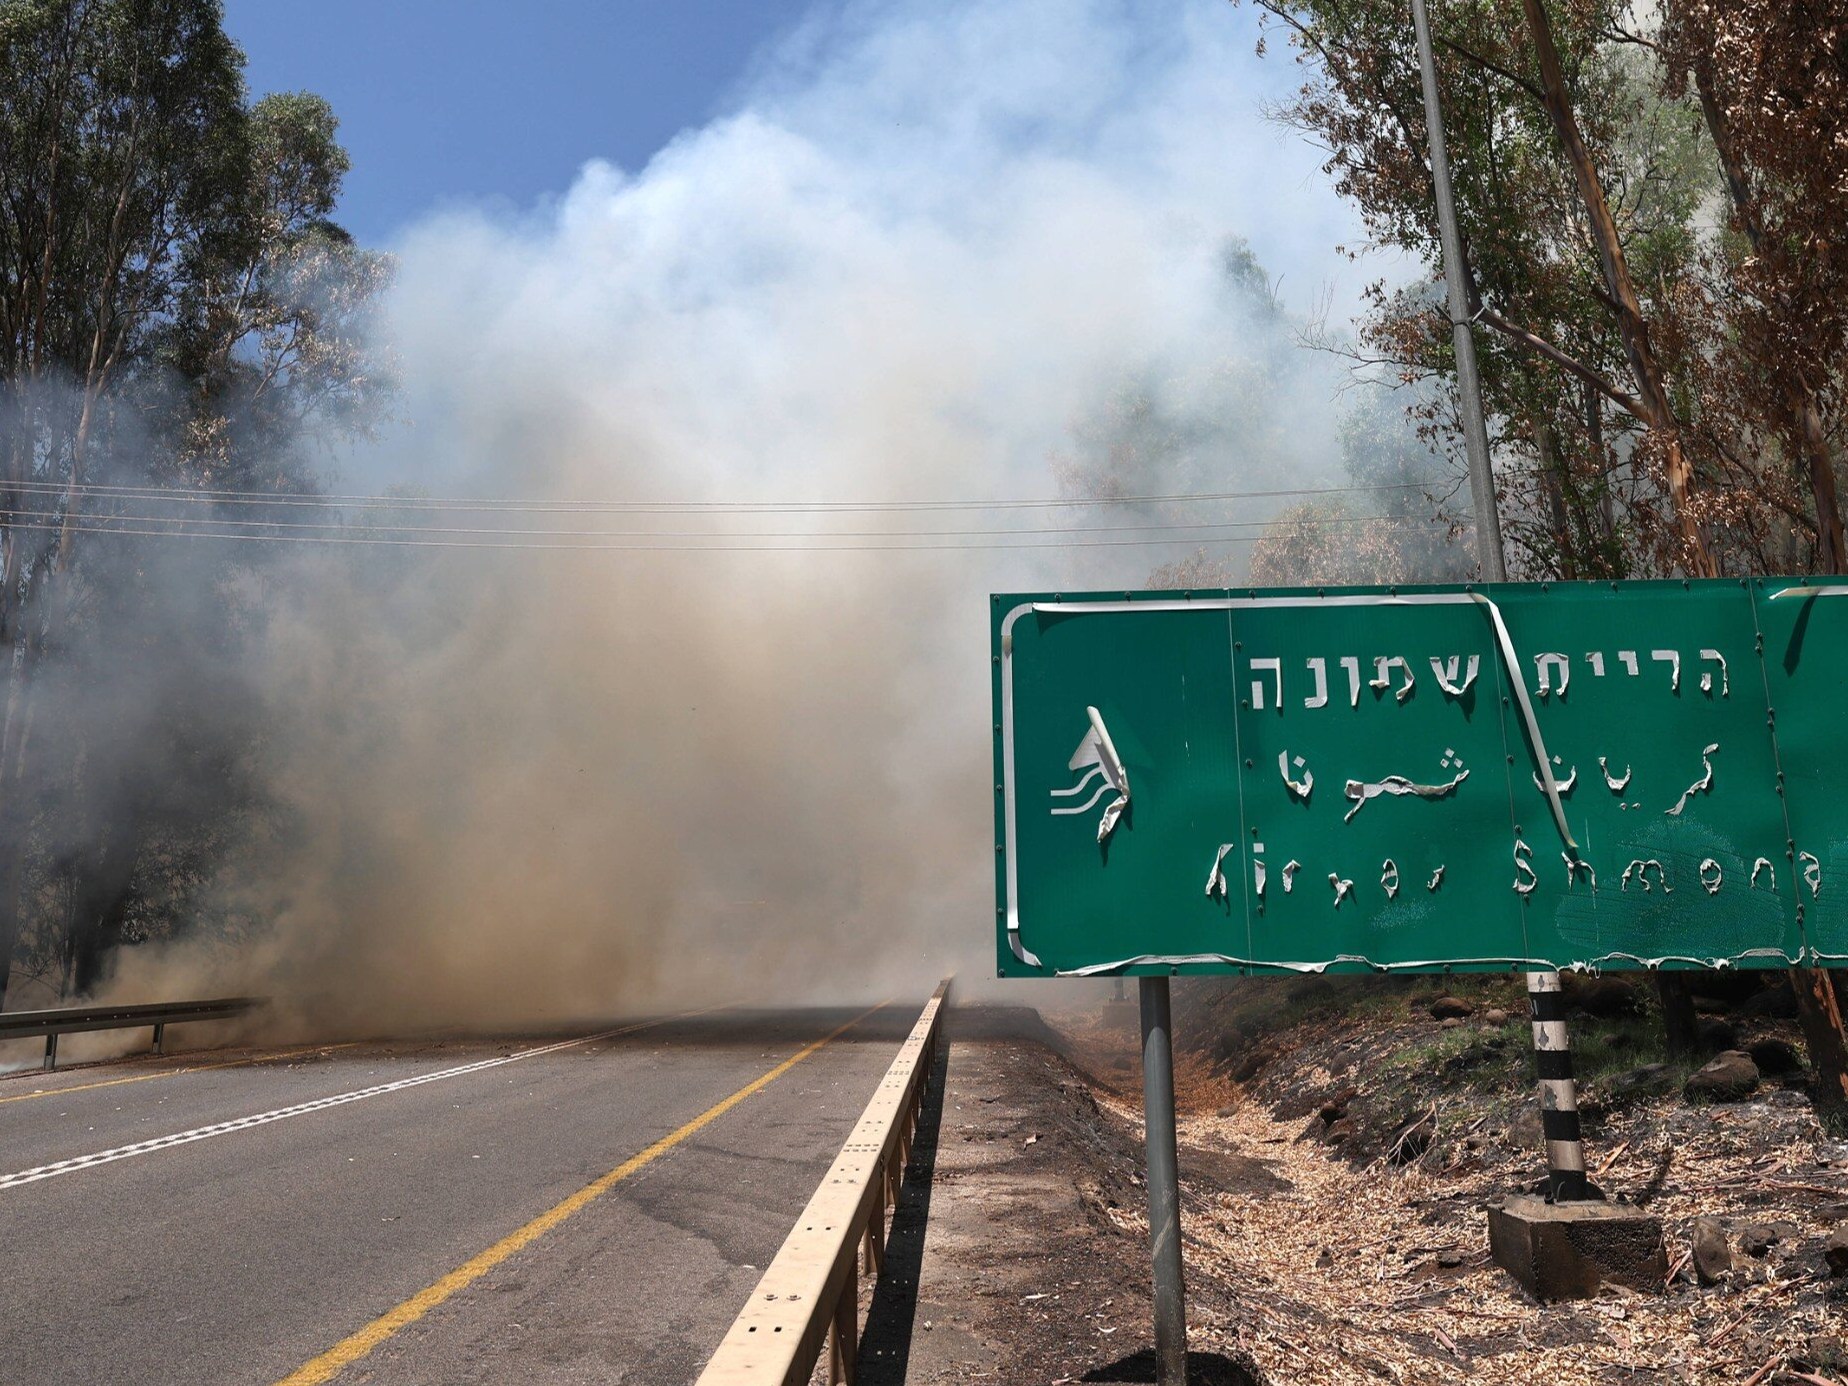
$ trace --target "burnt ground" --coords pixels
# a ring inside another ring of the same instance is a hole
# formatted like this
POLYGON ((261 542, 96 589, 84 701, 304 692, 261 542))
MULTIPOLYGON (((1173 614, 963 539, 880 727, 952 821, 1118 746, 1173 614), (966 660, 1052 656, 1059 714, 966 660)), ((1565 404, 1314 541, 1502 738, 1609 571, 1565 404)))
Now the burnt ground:
MULTIPOLYGON (((940 1055, 887 1250, 886 1272, 868 1308, 860 1360, 863 1386, 981 1382, 1152 1382, 1145 1238, 1130 1220, 1143 1201, 1139 1130, 1098 1099, 1110 1091, 1062 1057, 1032 1012, 1005 1014, 952 1012, 947 1053, 940 1055)), ((1237 1357, 1200 1344, 1190 1356, 1191 1380, 1198 1386, 1246 1386, 1258 1380, 1237 1357)), ((1266 1167, 1230 1152, 1215 1152, 1219 1176, 1256 1193, 1272 1185, 1266 1167)))
MULTIPOLYGON (((1829 1274, 1823 1240, 1848 1219, 1848 1144, 1817 1125, 1800 1070, 1772 1073, 1797 1038, 1767 993, 1702 998, 1707 1043, 1757 1052, 1767 1061, 1757 1089, 1734 1100, 1690 1102, 1681 1085, 1699 1062, 1663 1058, 1647 985, 1581 988, 1574 1025, 1591 1166, 1603 1190, 1662 1217, 1673 1272, 1660 1294, 1612 1290, 1594 1301, 1541 1306, 1487 1261, 1486 1206, 1543 1175, 1523 997, 1517 982, 1450 980, 1178 987, 1176 997, 1184 1235, 1195 1382, 1713 1382, 1848 1385, 1848 1279, 1829 1274), (1713 1217, 1726 1235, 1733 1265, 1705 1284, 1688 1258, 1693 1221, 1713 1217), (1430 1011, 1444 992, 1469 1009, 1447 1024, 1430 1011)), ((862 1360, 868 1382, 1152 1382, 1135 1006, 1106 1003, 1037 1020, 952 1035, 933 1133, 917 1147, 933 1177, 912 1182, 893 1286, 881 1285, 862 1360)))

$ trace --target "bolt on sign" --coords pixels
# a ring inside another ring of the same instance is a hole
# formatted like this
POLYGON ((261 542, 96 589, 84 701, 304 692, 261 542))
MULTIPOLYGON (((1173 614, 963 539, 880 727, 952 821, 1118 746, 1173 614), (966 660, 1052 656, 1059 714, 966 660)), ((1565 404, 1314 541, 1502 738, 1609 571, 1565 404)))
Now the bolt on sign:
POLYGON ((998 967, 1002 976, 1193 973, 1848 965, 1848 583, 1771 579, 993 597, 998 967))

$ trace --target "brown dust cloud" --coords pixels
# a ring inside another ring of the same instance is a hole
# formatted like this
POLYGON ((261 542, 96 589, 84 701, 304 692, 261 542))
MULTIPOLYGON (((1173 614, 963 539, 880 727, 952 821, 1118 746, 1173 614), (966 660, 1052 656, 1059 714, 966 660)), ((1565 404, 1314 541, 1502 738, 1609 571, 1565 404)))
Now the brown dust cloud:
MULTIPOLYGON (((380 335, 403 386, 378 442, 329 461, 332 492, 546 504, 555 510, 354 510, 353 524, 436 524, 443 546, 301 546, 269 574, 253 669, 278 830, 245 848, 219 889, 244 930, 130 951, 115 992, 257 991, 289 1027, 318 1034, 528 1024, 719 1003, 844 1003, 923 993, 942 975, 994 985, 988 593, 1135 586, 1187 549, 1112 532, 992 534, 1140 519, 1119 509, 848 508, 1060 496, 1073 458, 1109 474, 1109 422, 1133 394, 1190 429, 1188 486, 1223 491, 1331 480, 1329 371, 1295 364, 1286 327, 1244 316, 1223 289, 1227 238, 1243 236, 1268 273, 1312 296, 1356 292, 1316 252, 1352 233, 1305 150, 1262 121, 1258 107, 1290 74, 1260 67, 1244 20, 1211 6, 1078 6, 1055 26, 1028 0, 994 4, 871 4, 801 27, 763 57, 724 115, 682 134, 640 171, 591 161, 561 198, 523 215, 451 210, 407 230, 380 335)), ((1270 512, 1241 504, 1213 517, 1249 521, 1270 512)))

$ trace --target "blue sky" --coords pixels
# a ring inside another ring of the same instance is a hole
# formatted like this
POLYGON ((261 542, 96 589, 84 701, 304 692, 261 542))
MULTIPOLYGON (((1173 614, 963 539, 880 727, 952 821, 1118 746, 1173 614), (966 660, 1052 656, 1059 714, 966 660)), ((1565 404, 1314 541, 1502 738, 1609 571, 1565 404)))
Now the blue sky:
POLYGON ((721 111, 761 46, 794 28, 814 0, 540 0, 521 6, 475 0, 317 0, 312 4, 265 0, 226 0, 226 27, 248 54, 247 77, 253 93, 309 89, 332 101, 353 161, 340 218, 364 243, 383 244, 424 211, 459 202, 521 209, 569 187, 583 161, 599 156, 633 172, 676 133, 721 111))

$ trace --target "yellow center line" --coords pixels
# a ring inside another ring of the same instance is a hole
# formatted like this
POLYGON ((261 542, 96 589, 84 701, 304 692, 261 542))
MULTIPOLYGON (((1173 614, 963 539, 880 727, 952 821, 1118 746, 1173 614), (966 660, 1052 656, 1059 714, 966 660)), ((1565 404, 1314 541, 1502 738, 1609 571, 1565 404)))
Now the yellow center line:
POLYGON ((275 1386, 320 1386, 455 1295, 559 1225, 608 1191, 764 1088, 885 1005, 883 1001, 803 1049, 565 1199, 279 1381, 275 1386))
POLYGON ((0 1098, 0 1105, 32 1099, 52 1097, 94 1089, 186 1074, 281 1060, 305 1054, 352 1047, 361 1041, 334 1044, 312 1045, 296 1049, 263 1054, 243 1059, 193 1065, 87 1083, 44 1089, 0 1098))

